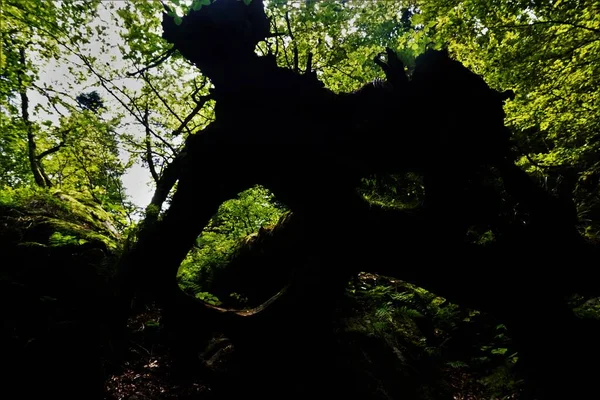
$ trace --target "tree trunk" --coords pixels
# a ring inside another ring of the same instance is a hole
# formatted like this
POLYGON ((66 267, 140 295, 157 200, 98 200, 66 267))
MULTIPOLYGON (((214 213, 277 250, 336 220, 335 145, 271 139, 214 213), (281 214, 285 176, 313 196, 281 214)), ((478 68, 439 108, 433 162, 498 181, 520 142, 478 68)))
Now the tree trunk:
POLYGON ((223 134, 213 126, 196 135, 195 142, 199 145, 186 146, 176 161, 169 166, 162 175, 151 203, 158 208, 164 201, 174 183, 178 180, 178 188, 168 209, 161 220, 157 221, 158 213, 147 215, 138 232, 137 241, 129 251, 124 254, 118 264, 119 278, 119 304, 115 322, 115 336, 121 339, 132 301, 136 296, 141 303, 155 301, 164 308, 164 312, 182 316, 182 312, 176 305, 180 295, 176 277, 179 266, 197 239, 202 230, 224 201, 234 197, 237 193, 251 186, 247 181, 242 169, 234 167, 218 173, 190 164, 190 153, 206 162, 206 165, 215 165, 221 160, 227 157, 228 150, 214 146, 213 138, 223 134), (197 179, 203 182, 202 191, 197 190, 197 179), (236 175, 236 170, 242 171, 236 175))
POLYGON ((149 170, 154 181, 158 186, 159 180, 159 176, 156 170, 153 157, 152 151, 152 147, 151 132, 149 123, 149 110, 147 102, 146 104, 143 119, 143 124, 144 122, 146 132, 145 133, 146 161, 148 165, 149 170))
MULTIPOLYGON (((269 264, 292 270, 292 284, 263 317, 253 313, 260 325, 231 324, 225 333, 237 343, 254 351, 252 359, 268 357, 267 343, 276 341, 269 335, 276 332, 290 342, 316 343, 316 338, 302 328, 320 326, 324 335, 331 318, 332 304, 350 275, 359 270, 379 273, 410 281, 462 305, 490 313, 506 324, 518 350, 532 398, 559 399, 582 396, 595 388, 594 376, 599 372, 593 361, 599 354, 598 346, 592 346, 600 329, 598 321, 585 321, 575 317, 563 297, 594 278, 583 274, 576 283, 566 285, 562 276, 555 277, 532 274, 525 276, 518 272, 533 267, 536 261, 548 266, 557 258, 572 259, 571 249, 541 258, 537 253, 530 259, 511 243, 486 249, 467 244, 460 246, 453 242, 444 243, 431 235, 432 229, 422 217, 401 211, 365 206, 361 211, 359 206, 352 211, 352 227, 342 224, 330 224, 327 236, 319 235, 319 221, 307 222, 304 217, 291 215, 281 221, 273 231, 262 231, 247 247, 240 250, 230 264, 234 271, 245 271, 246 276, 259 275, 265 279, 269 264), (352 231, 369 233, 353 241, 352 231), (340 248, 332 247, 332 237, 340 238, 340 248), (280 325, 291 327, 284 333, 280 325), (398 254, 398 248, 407 250, 398 254)), ((578 250, 581 260, 595 258, 595 249, 583 247, 578 250)), ((311 350, 304 348, 307 356, 311 350)))
MULTIPOLYGON (((543 267, 589 255, 591 250, 577 234, 572 223, 561 217, 548 220, 557 211, 548 195, 540 192, 508 158, 509 133, 501 122, 487 117, 502 107, 503 96, 443 52, 429 51, 420 57, 409 82, 397 77, 394 83, 351 95, 336 95, 324 89, 314 76, 300 75, 277 66, 272 59, 254 55, 255 44, 269 32, 261 1, 253 1, 249 9, 237 0, 222 0, 189 14, 178 27, 168 16, 163 19, 164 35, 186 58, 200 67, 213 83, 217 122, 201 134, 190 137, 179 169, 179 187, 163 219, 142 228, 135 248, 122 259, 123 277, 122 303, 126 306, 134 295, 142 294, 164 305, 165 319, 185 353, 186 334, 192 342, 198 330, 225 330, 238 341, 252 359, 278 360, 277 350, 287 342, 300 343, 299 357, 327 331, 336 300, 340 298, 350 277, 359 271, 374 271, 413 282, 458 303, 495 313, 521 332, 527 332, 529 317, 542 304, 538 299, 547 299, 551 307, 560 308, 562 297, 590 279, 585 275, 566 280, 543 267), (300 243, 302 255, 289 263, 292 278, 287 290, 264 306, 242 312, 204 305, 182 294, 175 281, 179 265, 221 203, 254 184, 264 184, 303 221, 291 237, 308 236, 300 243), (397 173, 418 170, 425 175, 426 207, 410 212, 386 209, 368 205, 354 193, 360 177, 372 172, 397 173), (498 240, 488 246, 468 242, 465 231, 477 223, 492 231, 498 240), (405 121, 404 132, 396 132, 397 110, 404 110, 410 119, 405 121), (493 191, 494 210, 477 202, 489 195, 493 191), (374 104, 384 105, 374 113, 356 115, 374 104), (228 27, 205 22, 223 19, 227 15, 228 27), (262 350, 268 346, 272 352, 267 358, 262 350), (497 213, 514 214, 503 220, 497 213), (259 118, 268 109, 269 118, 259 118)), ((523 347, 532 344, 529 336, 519 333, 523 347)), ((533 353, 531 365, 542 366, 544 361, 533 353)), ((156 203, 165 198, 169 190, 161 190, 156 203)), ((558 318, 566 325, 568 316, 558 318)))
POLYGON ((26 130, 28 143, 28 156, 31 170, 33 174, 35 183, 41 187, 51 187, 52 183, 46 174, 40 161, 37 155, 37 148, 32 124, 30 120, 29 111, 29 99, 27 93, 27 88, 25 83, 26 59, 26 54, 24 46, 19 48, 19 53, 21 68, 18 74, 19 92, 21 103, 21 116, 26 130))

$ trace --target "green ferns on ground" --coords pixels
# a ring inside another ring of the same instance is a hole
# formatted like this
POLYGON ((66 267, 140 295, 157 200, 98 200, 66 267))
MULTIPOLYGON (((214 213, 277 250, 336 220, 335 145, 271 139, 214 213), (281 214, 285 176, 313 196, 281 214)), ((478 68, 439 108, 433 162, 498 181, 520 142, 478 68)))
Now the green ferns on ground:
POLYGON ((457 396, 474 395, 478 398, 508 398, 518 392, 521 384, 515 377, 515 366, 518 356, 512 349, 512 344, 505 326, 489 315, 461 307, 423 289, 406 282, 373 274, 361 273, 357 279, 350 283, 347 293, 347 305, 341 325, 344 331, 382 340, 390 353, 397 354, 397 363, 404 364, 399 370, 415 369, 416 377, 427 377, 428 381, 421 385, 446 390, 457 396))

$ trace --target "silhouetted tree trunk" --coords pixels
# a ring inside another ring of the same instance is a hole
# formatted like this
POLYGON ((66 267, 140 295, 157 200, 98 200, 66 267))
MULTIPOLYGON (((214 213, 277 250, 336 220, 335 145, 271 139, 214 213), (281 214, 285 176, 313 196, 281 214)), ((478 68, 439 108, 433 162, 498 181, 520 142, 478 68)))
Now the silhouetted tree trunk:
MULTIPOLYGON (((567 325, 573 318, 560 310, 563 296, 589 286, 587 274, 566 277, 533 269, 559 262, 572 262, 597 252, 578 235, 574 224, 546 192, 537 187, 510 157, 510 134, 496 115, 510 94, 495 92, 481 79, 443 52, 429 51, 419 57, 410 80, 391 49, 383 66, 389 81, 384 84, 368 84, 357 93, 337 95, 324 88, 313 73, 302 74, 276 66, 275 59, 254 54, 256 44, 269 35, 269 25, 260 0, 253 0, 249 7, 236 0, 221 0, 191 13, 177 26, 169 16, 163 18, 164 37, 215 84, 216 123, 188 140, 183 156, 160 179, 153 204, 161 205, 178 178, 178 188, 164 217, 142 226, 136 246, 122 258, 122 323, 132 297, 141 295, 164 306, 164 320, 177 337, 176 345, 185 354, 185 344, 197 340, 197 333, 220 329, 235 338, 252 358, 278 359, 278 351, 267 357, 260 351, 292 343, 303 343, 297 355, 317 344, 328 326, 336 302, 343 294, 346 283, 357 271, 372 271, 414 282, 452 300, 504 316, 514 326, 523 349, 530 345, 530 362, 546 398, 551 398, 550 383, 539 371, 548 371, 528 331, 540 332, 530 321, 542 298, 556 311, 559 323, 567 325), (287 265, 290 281, 286 289, 256 309, 239 311, 209 306, 183 294, 176 284, 177 268, 221 203, 254 184, 263 184, 293 211, 297 232, 290 237, 306 236, 300 255, 287 265), (402 173, 410 171, 425 176, 425 206, 413 211, 390 210, 369 205, 355 192, 361 177, 374 173, 402 173), (468 242, 467 233, 473 225, 491 230, 498 240, 487 246, 468 242), (403 121, 402 132, 396 132, 397 110, 403 110, 411 117, 403 121), (373 110, 377 113, 357 114, 357 110, 373 110), (270 156, 256 159, 267 148, 270 156), (260 118, 265 109, 270 117, 260 118)), ((565 390, 573 381, 562 384, 565 390)))

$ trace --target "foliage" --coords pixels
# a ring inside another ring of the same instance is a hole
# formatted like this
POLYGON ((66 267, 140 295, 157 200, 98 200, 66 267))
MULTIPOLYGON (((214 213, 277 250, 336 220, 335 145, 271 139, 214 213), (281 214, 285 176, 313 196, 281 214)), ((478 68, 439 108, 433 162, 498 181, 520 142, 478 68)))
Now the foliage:
POLYGON ((73 193, 69 194, 56 189, 50 190, 32 187, 16 189, 6 188, 0 191, 0 209, 5 217, 15 213, 21 217, 17 219, 8 218, 7 225, 12 233, 4 232, 4 240, 14 241, 15 240, 32 241, 45 245, 81 244, 88 242, 101 243, 109 249, 118 250, 120 235, 114 224, 112 216, 103 209, 92 198, 80 193, 73 193))
POLYGON ((73 235, 64 234, 56 230, 49 238, 49 244, 52 246, 76 245, 84 244, 86 239, 79 239, 73 235))
POLYGON ((188 294, 196 298, 197 299, 210 304, 218 306, 222 304, 220 300, 215 296, 208 292, 202 290, 202 288, 196 283, 192 281, 188 280, 180 280, 180 283, 184 291, 188 294))
MULTIPOLYGON (((161 36, 162 3, 158 1, 135 0, 123 3, 92 1, 47 2, 42 5, 27 0, 1 0, 0 103, 0 213, 15 229, 3 231, 2 240, 17 238, 30 253, 95 244, 117 250, 129 208, 121 179, 133 159, 150 169, 156 184, 180 151, 186 139, 214 120, 214 101, 203 101, 211 86, 198 70, 184 61, 161 36), (36 189, 30 154, 37 158, 55 189, 36 189), (63 64, 66 78, 56 83, 45 72, 63 64), (29 116, 22 110, 26 98, 29 103, 29 116)), ((397 50, 408 67, 426 47, 447 47, 452 55, 483 76, 493 88, 515 90, 517 96, 506 107, 517 162, 551 192, 577 205, 583 233, 596 238, 600 229, 600 167, 598 134, 600 127, 600 22, 597 4, 591 1, 556 1, 552 2, 425 0, 407 2, 347 0, 289 2, 272 0, 265 2, 275 35, 259 45, 256 52, 274 54, 279 64, 302 73, 309 63, 326 86, 336 92, 351 91, 383 74, 373 60, 387 46, 397 50)), ((404 339, 406 347, 440 358, 453 369, 476 367, 487 371, 480 381, 495 395, 512 391, 518 386, 511 372, 516 358, 504 326, 475 311, 463 309, 431 293, 403 282, 367 283, 363 279, 351 288, 351 298, 363 307, 364 318, 355 318, 353 328, 371 334, 404 339), (468 335, 477 329, 483 333, 474 339, 468 335)), ((266 189, 256 186, 221 206, 180 268, 179 281, 189 294, 215 305, 221 301, 209 293, 215 269, 224 268, 241 240, 276 222, 285 210, 266 189)), ((371 203, 400 208, 416 208, 423 200, 422 182, 419 176, 411 175, 365 177, 360 191, 371 203)), ((172 12, 178 22, 186 12, 210 6, 211 0, 171 0, 172 12)), ((598 318, 598 299, 580 301, 576 311, 580 316, 598 318)), ((493 242, 491 230, 473 231, 474 243, 493 242)), ((146 211, 156 218, 162 207, 153 204, 146 211)), ((402 130, 404 116, 399 112, 397 129, 402 130)))
POLYGON ((422 178, 413 173, 409 173, 402 175, 389 175, 375 176, 363 179, 360 190, 366 200, 374 204, 378 204, 384 206, 390 206, 396 208, 414 208, 422 204, 424 194, 422 178))
POLYGON ((70 2, 66 5, 50 4, 37 10, 30 1, 8 0, 1 5, 6 22, 2 27, 2 78, 0 82, 0 121, 5 133, 0 140, 0 184, 13 187, 33 184, 32 170, 41 170, 49 176, 48 183, 69 190, 85 190, 108 208, 125 207, 128 214, 133 210, 125 197, 121 178, 133 160, 146 165, 156 180, 177 154, 184 138, 211 120, 212 107, 199 106, 200 97, 208 92, 196 70, 168 52, 171 46, 162 39, 160 23, 162 7, 159 1, 120 2, 70 2), (31 158, 37 159, 37 167, 33 169, 31 158), (22 113, 23 104, 28 105, 26 114, 22 113))
POLYGON ((25 133, 21 128, 19 122, 0 112, 0 125, 3 131, 0 137, 0 182, 10 187, 25 186, 33 184, 29 165, 27 161, 27 145, 25 133))
POLYGON ((98 25, 100 1, 74 1, 67 4, 49 3, 40 8, 28 1, 8 0, 2 3, 3 22, 2 29, 2 73, 0 93, 0 120, 4 129, 0 145, 0 185, 16 188, 35 184, 43 186, 85 192, 120 219, 130 206, 125 199, 121 178, 129 165, 121 159, 117 129, 121 119, 119 115, 112 114, 99 93, 94 90, 76 95, 71 94, 88 81, 89 75, 74 67, 73 56, 89 66, 96 62, 88 47, 93 41, 105 45, 107 38, 106 28, 98 25), (49 71, 54 64, 64 65, 70 76, 58 83, 49 71))
POLYGON ((123 139, 129 151, 136 156, 137 161, 149 169, 156 183, 166 167, 179 154, 183 142, 190 135, 203 128, 214 119, 214 102, 203 100, 202 96, 208 95, 209 86, 207 80, 203 78, 197 69, 185 62, 179 54, 172 51, 172 45, 163 39, 161 23, 163 5, 157 1, 134 0, 123 4, 116 12, 115 24, 120 27, 119 33, 122 43, 118 46, 123 62, 127 63, 129 70, 125 74, 136 82, 134 91, 126 87, 113 89, 110 93, 120 101, 142 131, 140 135, 124 134, 123 139))
POLYGON ((284 206, 278 203, 271 192, 261 186, 256 186, 239 194, 237 198, 224 202, 211 220, 198 239, 196 244, 182 264, 179 270, 180 283, 182 287, 199 286, 192 291, 196 293, 209 291, 211 286, 215 270, 224 268, 237 247, 248 236, 256 233, 262 228, 276 223, 285 211, 284 206))
POLYGON ((477 311, 462 308, 430 292, 406 282, 371 274, 362 273, 348 288, 348 300, 351 304, 352 314, 346 319, 347 329, 387 338, 395 341, 396 345, 401 347, 403 352, 416 358, 420 357, 429 359, 436 363, 438 369, 450 368, 450 376, 460 373, 468 373, 471 380, 479 382, 483 397, 502 398, 518 391, 522 383, 515 378, 515 364, 518 359, 517 354, 509 350, 512 345, 505 326, 496 322, 488 316, 477 311))
POLYGON ((88 93, 83 93, 79 95, 75 99, 79 106, 84 110, 88 110, 96 114, 101 108, 105 108, 104 106, 104 102, 96 90, 88 93))
POLYGON ((517 97, 507 105, 507 122, 511 128, 520 154, 519 163, 552 192, 576 203, 583 231, 595 237, 598 209, 598 131, 600 127, 600 113, 597 106, 600 96, 598 79, 600 73, 597 55, 600 50, 600 23, 597 7, 592 1, 575 2, 567 1, 545 2, 519 2, 503 1, 492 4, 484 1, 425 1, 416 2, 421 13, 413 17, 413 24, 424 24, 432 41, 446 45, 458 59, 482 75, 490 85, 502 89, 513 88, 517 97))
MULTIPOLYGON (((325 2, 311 1, 293 3, 295 2, 275 1, 267 2, 266 10, 272 20, 272 31, 280 35, 268 40, 264 45, 259 45, 259 51, 263 53, 272 52, 277 58, 279 64, 300 71, 304 71, 310 53, 312 57, 312 68, 327 87, 337 92, 354 90, 366 82, 382 75, 381 71, 372 60, 387 46, 400 49, 405 48, 404 43, 412 42, 411 35, 400 22, 402 16, 408 12, 406 6, 399 2, 384 1, 374 2, 352 1, 329 1, 325 2)), ((405 54, 409 59, 417 53, 418 48, 408 49, 405 54)))
POLYGON ((118 121, 104 121, 92 111, 86 109, 79 113, 60 118, 55 136, 64 136, 64 148, 55 156, 49 156, 45 167, 57 187, 87 192, 95 199, 105 205, 116 205, 125 204, 122 184, 120 178, 124 174, 126 167, 120 160, 118 146, 115 136, 114 131, 118 121))
POLYGON ((582 296, 577 295, 572 298, 570 302, 576 315, 580 317, 580 318, 600 320, 600 298, 585 298, 582 296))

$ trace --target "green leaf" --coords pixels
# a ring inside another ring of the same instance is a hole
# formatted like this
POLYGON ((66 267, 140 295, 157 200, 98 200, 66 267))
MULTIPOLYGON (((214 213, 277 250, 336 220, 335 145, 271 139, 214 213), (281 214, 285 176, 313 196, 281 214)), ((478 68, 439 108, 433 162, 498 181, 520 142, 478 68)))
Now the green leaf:
POLYGON ((177 15, 174 17, 174 21, 176 25, 181 25, 182 21, 182 18, 179 16, 177 15))
POLYGON ((199 0, 199 3, 202 5, 207 6, 211 4, 211 0, 199 0))
POLYGON ((507 348, 499 348, 491 350, 491 354, 498 355, 503 355, 507 352, 507 348))
POLYGON ((253 1, 251 0, 243 0, 244 4, 248 6, 253 1))
POLYGON ((199 0, 194 0, 194 1, 191 8, 192 8, 193 11, 197 11, 201 9, 202 7, 202 5, 199 0))

